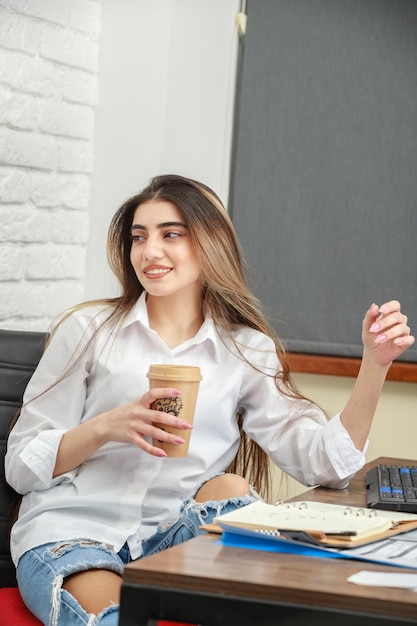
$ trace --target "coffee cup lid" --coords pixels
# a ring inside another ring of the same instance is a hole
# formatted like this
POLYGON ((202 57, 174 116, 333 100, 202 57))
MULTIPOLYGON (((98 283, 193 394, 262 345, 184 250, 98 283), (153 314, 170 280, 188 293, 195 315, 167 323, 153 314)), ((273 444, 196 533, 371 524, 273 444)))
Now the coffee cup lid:
POLYGON ((146 377, 162 380, 189 381, 201 381, 202 379, 200 368, 195 366, 189 366, 174 364, 153 364, 149 366, 149 370, 146 377))

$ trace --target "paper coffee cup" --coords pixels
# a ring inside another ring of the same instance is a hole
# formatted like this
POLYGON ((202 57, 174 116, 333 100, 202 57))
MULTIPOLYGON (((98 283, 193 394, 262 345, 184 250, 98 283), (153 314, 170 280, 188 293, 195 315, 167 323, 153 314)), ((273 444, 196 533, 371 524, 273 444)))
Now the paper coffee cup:
MULTIPOLYGON (((202 378, 199 367, 169 364, 152 364, 147 374, 150 389, 161 387, 173 387, 183 392, 178 396, 158 399, 152 403, 151 408, 172 414, 192 424, 193 420, 200 382, 202 378)), ((172 444, 154 439, 153 445, 164 450, 169 457, 183 457, 187 456, 192 429, 183 430, 155 422, 154 425, 185 440, 185 444, 172 444)))

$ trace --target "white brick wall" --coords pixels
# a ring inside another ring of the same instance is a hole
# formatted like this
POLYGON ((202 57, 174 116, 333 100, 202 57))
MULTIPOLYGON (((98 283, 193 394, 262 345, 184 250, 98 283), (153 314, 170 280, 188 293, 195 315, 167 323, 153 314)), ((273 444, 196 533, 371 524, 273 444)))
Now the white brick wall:
POLYGON ((66 308, 83 300, 84 292, 86 249, 88 238, 95 113, 98 96, 97 78, 101 9, 101 0, 0 0, 0 328, 46 330, 54 315, 66 308))

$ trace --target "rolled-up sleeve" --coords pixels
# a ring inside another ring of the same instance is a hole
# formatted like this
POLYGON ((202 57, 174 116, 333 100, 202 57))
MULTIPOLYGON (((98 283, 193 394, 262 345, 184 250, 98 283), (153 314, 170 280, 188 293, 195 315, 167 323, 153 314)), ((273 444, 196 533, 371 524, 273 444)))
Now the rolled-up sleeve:
POLYGON ((363 450, 359 450, 355 447, 351 438, 341 422, 339 413, 332 418, 327 424, 323 432, 323 438, 327 454, 337 475, 343 482, 339 487, 343 487, 347 485, 350 479, 366 462, 365 454, 368 447, 367 441, 363 450))
MULTIPOLYGON (((269 339, 264 339, 264 350, 260 352, 260 345, 256 346, 257 368, 247 366, 242 389, 242 411, 244 415, 244 428, 249 437, 256 441, 278 467, 301 483, 310 486, 320 485, 332 488, 344 488, 355 474, 365 463, 364 452, 356 449, 348 433, 341 423, 339 414, 328 420, 321 409, 308 400, 287 396, 277 389, 274 378, 270 372, 279 368, 278 360, 271 344, 267 350, 269 339)), ((252 353, 251 361, 255 361, 252 353)))
POLYGON ((70 316, 56 331, 26 389, 21 413, 8 438, 5 462, 6 481, 19 493, 24 494, 33 491, 46 489, 61 482, 73 480, 77 470, 53 478, 57 452, 63 435, 68 430, 78 425, 81 421, 85 399, 85 390, 89 364, 87 355, 73 363, 73 357, 85 335, 85 331, 74 316, 70 316))
POLYGON ((19 460, 21 463, 19 476, 17 481, 20 493, 24 494, 30 491, 47 489, 56 484, 66 481, 71 481, 76 474, 76 470, 67 473, 52 479, 53 470, 55 466, 57 451, 62 437, 66 431, 62 430, 49 430, 39 434, 27 444, 19 454, 19 460))

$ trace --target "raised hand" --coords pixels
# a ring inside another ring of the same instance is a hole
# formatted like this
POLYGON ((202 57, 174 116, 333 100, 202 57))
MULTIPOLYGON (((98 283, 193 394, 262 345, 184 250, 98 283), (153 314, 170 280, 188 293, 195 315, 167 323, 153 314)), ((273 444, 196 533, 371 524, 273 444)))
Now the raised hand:
POLYGON ((414 344, 415 339, 411 334, 407 316, 402 313, 400 302, 393 300, 383 304, 379 307, 375 304, 371 305, 364 318, 362 336, 365 349, 377 364, 384 366, 388 365, 402 354, 406 350, 414 344))

